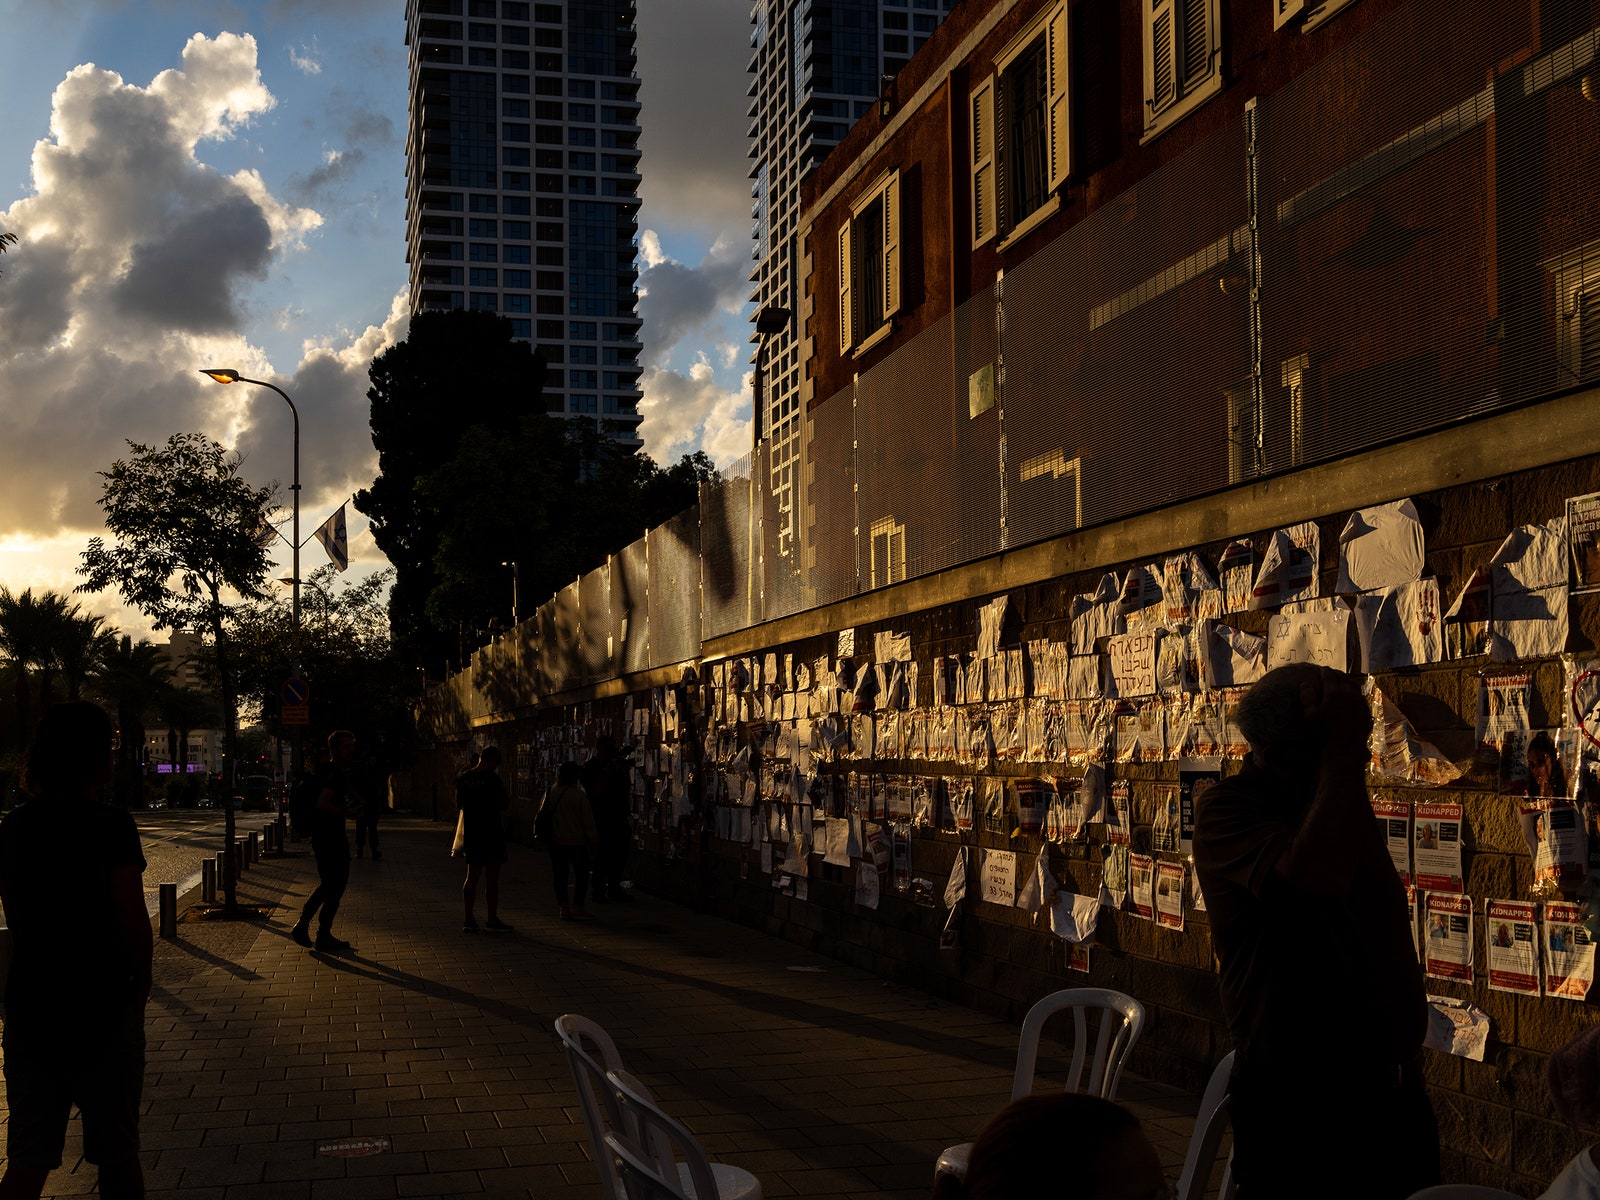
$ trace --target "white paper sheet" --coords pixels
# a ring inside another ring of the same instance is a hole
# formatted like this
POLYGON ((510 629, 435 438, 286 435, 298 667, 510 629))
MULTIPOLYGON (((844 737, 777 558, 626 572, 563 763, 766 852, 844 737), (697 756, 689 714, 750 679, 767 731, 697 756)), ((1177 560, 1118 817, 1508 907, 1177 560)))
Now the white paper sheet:
POLYGON ((1200 626, 1204 653, 1202 664, 1202 687, 1209 690, 1255 683, 1267 670, 1267 639, 1250 634, 1226 625, 1207 623, 1200 626))
POLYGON ((1348 611, 1335 610, 1276 614, 1268 620, 1267 669, 1271 670, 1284 665, 1303 662, 1340 671, 1347 670, 1348 611))
POLYGON ((1482 1010, 1463 1000, 1429 994, 1427 998, 1429 1003, 1430 1019, 1424 1045, 1432 1049, 1483 1062, 1491 1027, 1490 1017, 1482 1010))
POLYGON ((1124 698, 1153 695, 1156 690, 1156 655, 1157 637, 1154 632, 1139 632, 1110 637, 1107 642, 1107 696, 1124 698))
POLYGON ((875 866, 867 862, 862 862, 856 867, 854 897, 856 906, 875 910, 879 906, 880 890, 880 876, 875 866))
POLYGON ((944 907, 951 910, 965 897, 967 888, 966 870, 967 864, 967 851, 965 847, 959 847, 943 894, 944 907))
POLYGON ((1010 907, 1014 906, 1016 897, 1016 852, 985 849, 980 851, 980 868, 982 884, 982 899, 986 902, 1010 907))
POLYGON ((1512 531, 1490 562, 1491 585, 1490 656, 1498 661, 1554 655, 1563 652, 1568 635, 1566 521, 1564 516, 1543 525, 1526 525, 1512 531))
POLYGON ((1069 943, 1080 944, 1093 942, 1101 906, 1096 898, 1058 890, 1049 911, 1051 931, 1069 943))
POLYGON ((1122 582, 1118 607, 1126 628, 1130 632, 1137 630, 1153 630, 1164 623, 1165 609, 1162 581, 1163 569, 1159 562, 1130 567, 1122 582))
POLYGON ((1444 648, 1442 618, 1437 580, 1431 577, 1355 598, 1353 612, 1360 644, 1360 670, 1366 673, 1383 672, 1442 661, 1444 648))
POLYGON ((1419 579, 1424 565, 1424 541, 1422 528, 1413 502, 1408 498, 1393 503, 1357 511, 1351 515, 1340 535, 1340 566, 1336 591, 1340 594, 1389 590, 1419 579))
POLYGON ((880 631, 874 634, 874 661, 878 663, 897 662, 910 662, 912 658, 911 635, 907 633, 897 633, 890 631, 880 631))
POLYGON ((1318 527, 1311 521, 1273 532, 1261 562, 1248 607, 1252 609, 1272 608, 1287 603, 1314 598, 1318 593, 1318 570, 1320 551, 1320 536, 1318 527))
POLYGON ((1107 573, 1101 577, 1095 591, 1074 597, 1071 608, 1071 653, 1075 655, 1089 655, 1095 652, 1098 640, 1122 632, 1122 626, 1118 608, 1119 584, 1115 574, 1107 573))

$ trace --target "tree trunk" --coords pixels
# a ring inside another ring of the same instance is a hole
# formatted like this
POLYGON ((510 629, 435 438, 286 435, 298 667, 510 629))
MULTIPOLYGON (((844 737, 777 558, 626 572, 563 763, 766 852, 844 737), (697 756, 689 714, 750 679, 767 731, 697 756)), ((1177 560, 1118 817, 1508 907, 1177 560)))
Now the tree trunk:
POLYGON ((215 641, 218 685, 223 707, 225 746, 225 767, 223 773, 223 799, 225 818, 224 841, 224 911, 229 918, 238 914, 234 849, 236 838, 236 822, 233 801, 237 753, 236 701, 221 614, 220 597, 214 587, 212 591, 213 634, 215 641))

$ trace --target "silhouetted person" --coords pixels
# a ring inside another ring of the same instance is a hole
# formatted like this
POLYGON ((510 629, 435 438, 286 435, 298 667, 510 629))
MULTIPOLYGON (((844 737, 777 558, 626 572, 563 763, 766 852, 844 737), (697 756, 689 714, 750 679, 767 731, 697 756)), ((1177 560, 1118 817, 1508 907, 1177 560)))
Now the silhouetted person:
POLYGON ((113 726, 105 712, 92 703, 77 701, 49 707, 38 724, 23 773, 28 800, 0 822, 0 894, 12 940, 12 960, 5 994, 4 1071, 9 1109, 6 1171, 0 1182, 0 1198, 40 1196, 51 1169, 60 1165, 70 1109, 75 1105, 82 1116, 85 1158, 98 1165, 100 1195, 119 1198, 144 1196, 138 1124, 144 1072, 144 1009, 151 991, 152 937, 141 877, 146 863, 131 814, 98 801, 113 776, 113 726), (74 864, 70 878, 62 873, 65 861, 74 864))
POLYGON ((548 846, 551 855, 553 882, 560 920, 590 920, 590 915, 585 907, 589 882, 591 853, 598 836, 589 800, 579 781, 581 772, 577 764, 569 761, 559 766, 557 782, 549 790, 541 807, 541 816, 548 820, 550 831, 548 846), (573 878, 573 893, 569 905, 568 892, 569 873, 573 878))
POLYGON ((596 852, 592 875, 593 898, 598 902, 631 900, 622 883, 632 837, 631 828, 628 767, 609 734, 597 738, 595 754, 583 768, 582 783, 588 798, 597 831, 596 852))
POLYGON ((343 729, 328 735, 328 757, 317 769, 318 794, 311 838, 320 883, 311 895, 290 935, 298 944, 334 954, 351 948, 349 942, 333 936, 332 926, 349 879, 351 854, 346 829, 347 817, 359 815, 363 805, 354 780, 355 735, 343 729), (318 930, 314 943, 309 933, 312 917, 318 917, 318 930))
POLYGON ((501 751, 493 745, 482 748, 473 767, 459 776, 457 782, 457 805, 462 815, 464 841, 463 852, 468 868, 463 886, 464 932, 475 933, 479 930, 474 911, 479 878, 485 881, 486 927, 490 932, 510 932, 513 927, 499 919, 499 871, 508 858, 508 845, 503 816, 509 806, 509 797, 498 772, 502 759, 501 751))
POLYGON ((363 858, 366 846, 370 842, 373 861, 381 860, 383 856, 380 847, 378 826, 380 814, 386 805, 387 795, 387 782, 378 765, 376 756, 370 753, 364 757, 361 769, 359 790, 363 800, 359 814, 355 816, 356 858, 363 858))
POLYGON ((1373 814, 1365 782, 1372 718, 1356 681, 1342 672, 1297 663, 1268 672, 1241 700, 1236 720, 1252 750, 1240 773, 1208 791, 1197 807, 1193 854, 1218 956, 1223 1007, 1237 1054, 1231 1089, 1235 1173, 1241 1200, 1265 1197, 1403 1197, 1439 1181, 1438 1131, 1417 1061, 1428 1024, 1428 1011, 1406 897, 1373 814), (1353 1147, 1383 1145, 1382 1169, 1353 1147))

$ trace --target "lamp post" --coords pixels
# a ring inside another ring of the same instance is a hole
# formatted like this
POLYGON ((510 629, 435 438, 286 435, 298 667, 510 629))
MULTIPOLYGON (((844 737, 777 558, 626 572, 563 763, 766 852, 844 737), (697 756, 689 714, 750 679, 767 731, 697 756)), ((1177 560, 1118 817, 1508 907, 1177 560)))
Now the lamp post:
POLYGON ((520 622, 518 593, 519 565, 517 561, 503 561, 501 565, 511 569, 513 577, 513 627, 520 622))
POLYGON ((763 437, 765 397, 765 367, 769 337, 786 329, 792 316, 788 309, 770 305, 759 309, 754 318, 755 331, 758 341, 753 388, 753 448, 758 449, 763 437))

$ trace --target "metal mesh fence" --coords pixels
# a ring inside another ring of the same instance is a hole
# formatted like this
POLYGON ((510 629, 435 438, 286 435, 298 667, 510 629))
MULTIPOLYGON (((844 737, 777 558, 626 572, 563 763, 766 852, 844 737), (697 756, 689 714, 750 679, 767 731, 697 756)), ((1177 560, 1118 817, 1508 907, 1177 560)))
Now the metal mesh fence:
POLYGON ((578 582, 582 670, 586 680, 613 678, 617 673, 613 652, 613 634, 610 599, 610 569, 609 564, 582 576, 578 582))
MULTIPOLYGON (((593 675, 692 658, 703 640, 1075 529, 1108 522, 1600 380, 1600 0, 1535 5, 1460 0, 1443 20, 1433 4, 1404 4, 1096 210, 805 415, 797 461, 769 462, 767 446, 702 487, 700 505, 615 558, 605 613, 613 648, 603 662, 586 641, 582 665, 593 675), (792 480, 792 517, 774 480, 792 480)), ((571 665, 559 650, 577 624, 568 604, 598 602, 592 590, 538 613, 539 680, 571 680, 571 665)))

